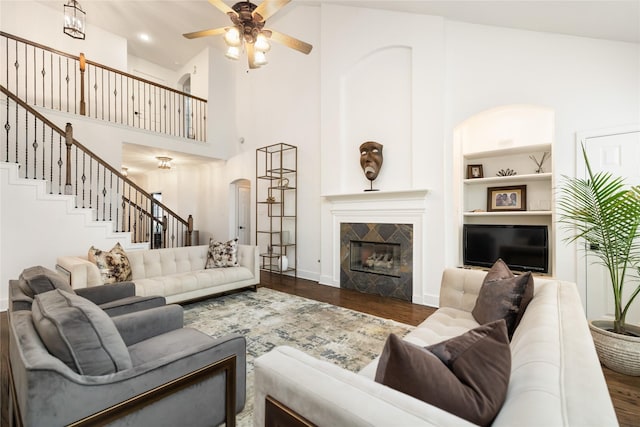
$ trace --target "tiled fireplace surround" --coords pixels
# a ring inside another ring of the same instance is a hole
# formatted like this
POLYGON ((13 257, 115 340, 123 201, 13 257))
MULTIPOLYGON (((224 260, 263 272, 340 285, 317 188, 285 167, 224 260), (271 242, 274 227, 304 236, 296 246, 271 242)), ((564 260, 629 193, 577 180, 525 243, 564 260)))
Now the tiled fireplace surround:
MULTIPOLYGON (((409 190, 405 191, 387 191, 332 195, 325 196, 325 200, 329 203, 332 233, 331 240, 335 286, 341 286, 368 292, 378 293, 377 283, 385 283, 384 277, 371 275, 371 286, 363 286, 364 281, 363 276, 356 277, 355 282, 342 273, 348 255, 343 249, 341 255, 341 239, 346 231, 351 236, 355 236, 353 226, 358 230, 364 230, 360 224, 364 224, 370 231, 369 236, 378 236, 381 229, 383 234, 390 235, 399 233, 412 234, 412 246, 404 255, 403 263, 410 257, 412 266, 403 265, 401 269, 405 271, 412 270, 409 278, 400 273, 401 278, 392 278, 391 284, 381 286, 397 294, 389 296, 399 297, 397 287, 409 283, 412 288, 407 291, 407 299, 415 303, 423 304, 423 292, 425 288, 425 273, 423 269, 426 254, 425 243, 426 190, 409 190), (386 226, 403 224, 398 231, 386 226), (345 279, 350 283, 343 283, 345 279)), ((356 273, 356 275, 369 275, 366 273, 356 273)), ((405 237, 399 239, 406 242, 405 237)))

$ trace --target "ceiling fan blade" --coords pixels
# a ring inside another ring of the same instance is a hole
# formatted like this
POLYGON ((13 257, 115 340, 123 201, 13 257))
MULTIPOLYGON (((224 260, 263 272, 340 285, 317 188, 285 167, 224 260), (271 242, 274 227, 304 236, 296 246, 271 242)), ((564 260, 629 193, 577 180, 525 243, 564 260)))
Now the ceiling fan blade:
POLYGON ((274 14, 281 8, 290 2, 292 0, 265 0, 254 10, 253 14, 256 19, 261 22, 266 20, 274 14), (256 18, 256 14, 260 16, 256 18))
POLYGON ((271 29, 267 30, 263 30, 262 32, 264 35, 272 40, 282 44, 288 47, 308 55, 311 51, 313 46, 312 45, 287 35, 271 29))
POLYGON ((198 38, 200 37, 211 36, 225 33, 228 27, 223 27, 219 28, 199 31, 188 33, 183 34, 184 37, 190 39, 198 38))
POLYGON ((249 67, 250 69, 254 69, 259 68, 259 66, 255 64, 255 53, 254 44, 252 43, 245 43, 247 54, 249 67))
POLYGON ((227 14, 230 12, 235 14, 235 11, 221 0, 208 0, 210 4, 211 4, 220 10, 224 13, 227 14))

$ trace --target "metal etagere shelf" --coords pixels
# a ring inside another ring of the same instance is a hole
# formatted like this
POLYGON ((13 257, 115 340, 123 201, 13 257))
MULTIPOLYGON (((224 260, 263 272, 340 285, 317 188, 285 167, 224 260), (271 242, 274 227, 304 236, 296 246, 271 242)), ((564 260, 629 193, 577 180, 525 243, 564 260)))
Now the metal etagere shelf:
POLYGON ((268 272, 297 276, 297 147, 286 143, 279 143, 256 149, 256 243, 260 249, 260 268, 268 272))

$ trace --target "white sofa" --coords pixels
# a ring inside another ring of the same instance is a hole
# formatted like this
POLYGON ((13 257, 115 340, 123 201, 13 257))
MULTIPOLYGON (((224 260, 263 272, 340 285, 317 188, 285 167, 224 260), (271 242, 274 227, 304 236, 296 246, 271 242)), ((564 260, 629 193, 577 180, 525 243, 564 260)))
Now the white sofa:
MULTIPOLYGON (((207 259, 208 245, 199 246, 127 251, 127 257, 130 262, 132 273, 132 280, 135 284, 136 295, 143 296, 157 295, 165 297, 167 303, 174 303, 192 300, 228 291, 258 285, 260 280, 259 269, 259 251, 258 246, 238 245, 237 252, 238 266, 232 267, 205 269, 205 264, 207 259)), ((102 281, 98 267, 85 257, 73 256, 62 256, 57 259, 57 269, 70 276, 70 283, 73 288, 80 288, 101 285, 102 281)))
MULTIPOLYGON (((506 400, 492 426, 597 426, 601 427, 618 425, 613 407, 576 288, 574 283, 534 277, 534 296, 511 340, 512 366, 506 400)), ((424 402, 375 382, 377 359, 358 373, 353 373, 289 347, 278 347, 255 360, 255 403, 254 426, 264 426, 265 398, 269 396, 318 426, 459 426, 472 425, 467 421, 424 402)), ((408 341, 424 347, 458 335, 478 326, 471 313, 486 272, 477 270, 447 269, 443 274, 440 295, 440 308, 404 338, 408 341)))

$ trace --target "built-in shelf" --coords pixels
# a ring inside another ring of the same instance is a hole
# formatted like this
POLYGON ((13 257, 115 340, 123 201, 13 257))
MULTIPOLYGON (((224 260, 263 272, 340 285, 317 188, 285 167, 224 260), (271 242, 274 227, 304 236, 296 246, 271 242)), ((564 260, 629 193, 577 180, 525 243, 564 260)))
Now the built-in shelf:
POLYGON ((466 185, 473 185, 492 184, 501 183, 507 185, 515 182, 524 181, 530 182, 534 181, 538 181, 551 180, 553 175, 552 173, 542 173, 538 174, 528 174, 508 176, 497 176, 481 178, 466 179, 462 182, 466 185))
POLYGON ((463 215, 466 217, 494 216, 548 216, 552 215, 552 211, 510 211, 506 212, 465 212, 463 215))

